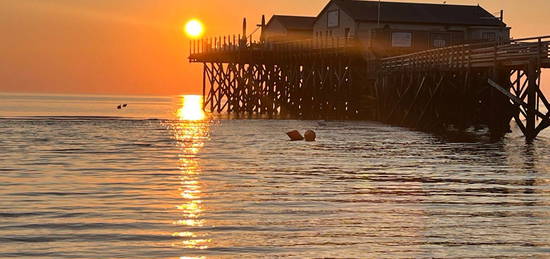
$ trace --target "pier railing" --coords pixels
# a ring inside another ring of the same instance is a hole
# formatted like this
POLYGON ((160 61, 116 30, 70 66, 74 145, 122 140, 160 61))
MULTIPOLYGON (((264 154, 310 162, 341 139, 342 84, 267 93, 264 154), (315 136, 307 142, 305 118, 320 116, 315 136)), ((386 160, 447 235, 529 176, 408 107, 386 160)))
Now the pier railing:
POLYGON ((305 54, 321 53, 325 54, 338 53, 349 50, 356 49, 359 43, 356 39, 347 37, 327 37, 316 39, 285 41, 266 41, 262 42, 245 39, 238 36, 227 36, 197 40, 190 41, 189 59, 193 62, 200 62, 213 57, 221 58, 245 54, 253 55, 257 59, 264 57, 278 57, 282 58, 292 56, 299 57, 305 54))
POLYGON ((189 61, 203 63, 203 93, 206 107, 212 112, 226 111, 238 114, 253 113, 274 115, 285 114, 303 118, 365 118, 379 120, 393 124, 428 129, 444 128, 451 124, 464 129, 474 126, 485 125, 496 135, 503 134, 509 130, 511 118, 514 118, 527 139, 533 139, 544 129, 550 127, 550 103, 540 89, 540 77, 542 68, 550 68, 550 36, 537 37, 498 42, 471 43, 429 50, 386 58, 378 58, 368 53, 356 39, 344 38, 330 38, 277 42, 256 42, 236 36, 229 36, 191 41, 189 61), (544 104, 546 110, 539 109, 540 104, 544 104))
MULTIPOLYGON (((550 36, 538 37, 479 43, 457 45, 386 58, 380 60, 380 69, 391 70, 408 68, 423 69, 448 69, 478 67, 489 67, 501 64, 508 66, 524 65, 533 58, 543 67, 550 67, 550 36)), ((327 54, 349 52, 355 50, 360 50, 360 42, 354 38, 347 38, 327 37, 304 40, 267 42, 261 42, 243 38, 239 35, 227 36, 194 40, 190 41, 189 58, 191 62, 200 62, 214 60, 225 60, 239 58, 252 58, 259 60, 266 57, 272 58, 302 58, 306 55, 323 53, 327 54)))
POLYGON ((457 45, 453 46, 418 52, 411 54, 385 58, 381 60, 381 69, 386 70, 390 70, 410 68, 421 69, 448 69, 478 67, 490 67, 499 64, 508 66, 525 65, 533 59, 542 66, 546 67, 550 66, 550 36, 518 39, 507 41, 457 45))

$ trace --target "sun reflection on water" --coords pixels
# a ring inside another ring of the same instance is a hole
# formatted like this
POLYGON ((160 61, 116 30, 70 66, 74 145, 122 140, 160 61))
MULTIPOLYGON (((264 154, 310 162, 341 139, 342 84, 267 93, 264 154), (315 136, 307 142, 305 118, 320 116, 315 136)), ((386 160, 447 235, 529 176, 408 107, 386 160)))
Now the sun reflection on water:
POLYGON ((203 109, 203 97, 198 95, 186 95, 181 97, 182 102, 182 106, 177 112, 177 116, 179 120, 188 121, 196 121, 203 120, 207 117, 203 109))
POLYGON ((175 208, 180 212, 180 216, 173 224, 178 231, 171 235, 182 239, 178 245, 187 248, 202 249, 206 249, 211 241, 205 234, 192 232, 190 228, 203 226, 205 222, 203 215, 205 211, 205 207, 203 203, 203 187, 200 176, 201 169, 196 157, 209 137, 209 129, 210 123, 202 108, 202 96, 190 95, 181 97, 181 107, 177 111, 177 116, 178 120, 172 123, 171 128, 180 150, 179 155, 179 167, 181 172, 180 181, 181 183, 178 192, 183 202, 175 208))

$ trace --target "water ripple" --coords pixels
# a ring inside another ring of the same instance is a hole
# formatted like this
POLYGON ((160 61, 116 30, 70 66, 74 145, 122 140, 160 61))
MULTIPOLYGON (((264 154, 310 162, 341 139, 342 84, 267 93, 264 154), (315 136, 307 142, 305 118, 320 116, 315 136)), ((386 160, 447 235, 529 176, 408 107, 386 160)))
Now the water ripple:
POLYGON ((513 135, 494 143, 481 137, 437 136, 368 122, 257 120, 209 120, 199 121, 139 120, 111 117, 1 118, 0 187, 0 257, 99 258, 207 258, 230 257, 353 258, 432 258, 448 257, 475 258, 550 257, 550 165, 549 137, 545 135, 533 144, 525 144, 521 137, 513 135), (314 129, 320 139, 312 143, 287 141, 284 132, 293 129, 314 129))

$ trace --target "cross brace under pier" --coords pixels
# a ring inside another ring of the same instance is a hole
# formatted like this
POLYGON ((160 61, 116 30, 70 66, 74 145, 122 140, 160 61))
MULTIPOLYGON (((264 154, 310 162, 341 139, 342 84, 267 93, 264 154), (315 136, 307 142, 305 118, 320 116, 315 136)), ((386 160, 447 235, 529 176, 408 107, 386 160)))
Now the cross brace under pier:
POLYGON ((393 124, 427 130, 432 130, 452 126, 459 129, 486 125, 494 135, 501 136, 510 130, 510 120, 515 120, 527 139, 534 139, 543 129, 550 127, 550 105, 540 88, 540 75, 543 68, 550 67, 549 45, 550 37, 539 37, 505 42, 461 45, 382 59, 372 59, 348 41, 329 46, 310 42, 304 44, 292 43, 275 45, 246 45, 199 48, 205 50, 190 54, 191 62, 202 63, 204 67, 203 92, 205 99, 205 108, 213 112, 226 112, 238 114, 265 114, 272 116, 283 114, 306 119, 326 118, 331 119, 374 119, 393 124))

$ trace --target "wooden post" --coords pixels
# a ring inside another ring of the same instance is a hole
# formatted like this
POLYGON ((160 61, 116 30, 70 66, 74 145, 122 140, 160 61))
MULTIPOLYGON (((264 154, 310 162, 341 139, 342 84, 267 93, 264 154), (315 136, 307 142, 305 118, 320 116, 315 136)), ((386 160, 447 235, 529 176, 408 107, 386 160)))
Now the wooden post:
POLYGON ((207 64, 205 63, 203 63, 203 72, 202 89, 202 106, 203 112, 206 108, 206 104, 205 106, 206 98, 206 78, 207 64))
POLYGON ((238 37, 238 44, 239 48, 242 48, 243 47, 241 35, 239 33, 237 39, 238 37))
POLYGON ((537 82, 537 69, 536 60, 531 60, 528 65, 527 78, 528 82, 527 95, 528 100, 527 101, 526 132, 526 136, 527 140, 532 140, 537 137, 536 126, 536 104, 538 87, 537 82))
POLYGON ((247 19, 245 18, 243 18, 243 28, 242 26, 243 37, 242 35, 243 39, 241 40, 243 40, 245 47, 247 44, 247 19))

